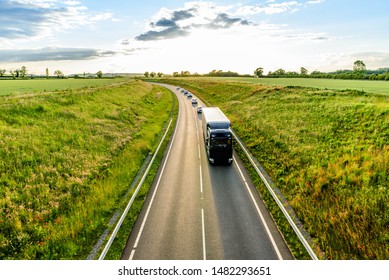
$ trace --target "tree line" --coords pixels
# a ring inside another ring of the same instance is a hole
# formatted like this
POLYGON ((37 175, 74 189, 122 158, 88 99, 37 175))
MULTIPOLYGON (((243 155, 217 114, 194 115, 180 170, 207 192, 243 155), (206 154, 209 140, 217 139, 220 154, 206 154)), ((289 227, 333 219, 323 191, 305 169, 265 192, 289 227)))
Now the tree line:
POLYGON ((258 67, 254 72, 254 76, 259 77, 267 77, 274 78, 285 77, 296 78, 300 77, 307 78, 316 78, 339 79, 346 79, 381 80, 389 80, 389 68, 380 68, 376 70, 367 70, 365 63, 361 60, 356 60, 353 65, 353 70, 338 70, 334 72, 326 72, 314 71, 309 74, 307 69, 303 67, 300 68, 300 72, 287 72, 283 69, 278 69, 272 73, 270 70, 266 76, 263 75, 264 71, 262 67, 258 67))
MULTIPOLYGON (((247 74, 242 75, 236 72, 219 70, 213 70, 206 74, 190 73, 189 71, 173 72, 172 77, 194 77, 198 76, 205 77, 254 77, 279 78, 316 78, 339 79, 353 79, 376 80, 389 80, 389 68, 380 68, 376 70, 367 70, 365 63, 361 60, 356 60, 353 65, 353 70, 338 70, 334 72, 326 72, 314 71, 310 73, 308 69, 304 67, 301 67, 299 72, 289 71, 288 72, 281 68, 274 71, 269 71, 266 76, 264 73, 264 68, 260 67, 254 70, 253 75, 247 74)), ((148 71, 144 73, 145 77, 160 77, 164 74, 160 72, 157 73, 148 71)))
MULTIPOLYGON (((48 79, 54 77, 59 78, 63 78, 61 79, 67 78, 61 70, 55 70, 51 76, 48 68, 46 68, 45 75, 37 76, 32 74, 28 74, 28 71, 26 66, 22 66, 19 70, 19 68, 14 70, 12 69, 8 71, 9 75, 8 73, 7 75, 7 70, 3 69, 0 69, 0 79, 25 79, 29 78, 32 79, 35 77, 42 78, 46 78, 48 79)), ((102 71, 99 71, 93 75, 98 78, 103 78, 103 73, 102 71)), ((82 78, 78 75, 74 75, 74 78, 82 78)), ((84 73, 83 77, 86 78, 86 74, 84 73)))

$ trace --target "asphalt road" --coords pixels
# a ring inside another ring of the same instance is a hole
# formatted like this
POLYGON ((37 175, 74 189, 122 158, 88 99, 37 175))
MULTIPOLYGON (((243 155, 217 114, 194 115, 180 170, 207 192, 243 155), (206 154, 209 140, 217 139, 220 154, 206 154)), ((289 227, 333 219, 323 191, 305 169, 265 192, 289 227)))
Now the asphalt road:
POLYGON ((196 108, 185 95, 177 91, 175 87, 164 85, 177 95, 180 108, 176 130, 151 188, 149 194, 123 252, 122 259, 155 260, 200 260, 204 259, 221 260, 263 259, 267 260, 280 259, 292 259, 292 255, 266 209, 238 157, 234 154, 234 163, 230 166, 211 166, 206 158, 201 125, 201 114, 197 114, 196 108))

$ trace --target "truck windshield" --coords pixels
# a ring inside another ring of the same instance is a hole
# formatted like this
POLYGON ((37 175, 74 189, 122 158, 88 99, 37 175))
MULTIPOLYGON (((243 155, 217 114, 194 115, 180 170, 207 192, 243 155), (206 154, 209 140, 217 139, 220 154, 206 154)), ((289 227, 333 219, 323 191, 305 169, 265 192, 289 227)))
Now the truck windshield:
POLYGON ((209 126, 212 130, 215 129, 228 129, 230 126, 230 124, 225 122, 219 122, 221 123, 216 122, 208 124, 208 128, 209 126))
POLYGON ((226 148, 230 147, 232 142, 231 139, 225 138, 213 138, 211 142, 211 147, 216 148, 226 148))

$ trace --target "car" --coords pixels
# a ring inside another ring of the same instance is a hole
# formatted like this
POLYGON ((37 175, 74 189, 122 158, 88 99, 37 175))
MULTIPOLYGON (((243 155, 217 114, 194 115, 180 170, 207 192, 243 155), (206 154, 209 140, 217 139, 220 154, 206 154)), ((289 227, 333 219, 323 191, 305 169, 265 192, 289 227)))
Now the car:
POLYGON ((198 102, 196 98, 193 98, 192 100, 192 104, 198 104, 198 102))
POLYGON ((194 96, 190 93, 188 93, 187 96, 189 99, 193 97, 194 96))
POLYGON ((189 92, 186 90, 184 90, 184 95, 187 95, 189 92))
POLYGON ((201 106, 197 108, 197 113, 200 114, 202 113, 202 107, 201 106))
POLYGON ((181 89, 181 93, 184 93, 186 91, 183 89, 181 89))
POLYGON ((180 90, 180 87, 178 86, 177 85, 176 90, 180 90))

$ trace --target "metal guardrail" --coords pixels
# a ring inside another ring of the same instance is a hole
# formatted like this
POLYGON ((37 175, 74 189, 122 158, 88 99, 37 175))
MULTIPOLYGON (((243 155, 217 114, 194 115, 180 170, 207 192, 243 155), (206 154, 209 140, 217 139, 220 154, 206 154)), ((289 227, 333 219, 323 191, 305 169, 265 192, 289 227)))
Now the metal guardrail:
POLYGON ((283 213, 290 225, 293 229, 310 256, 314 260, 318 260, 317 256, 300 230, 291 217, 281 201, 280 200, 266 177, 260 169, 250 153, 240 139, 232 129, 232 133, 235 139, 238 143, 242 149, 252 165, 272 196, 275 201, 283 213))
POLYGON ((120 218, 113 231, 110 237, 99 258, 99 260, 104 260, 104 259, 112 244, 123 222, 137 195, 147 176, 156 157, 162 144, 165 139, 167 134, 169 131, 171 124, 173 120, 171 118, 169 123, 163 136, 148 166, 132 196, 120 218))

